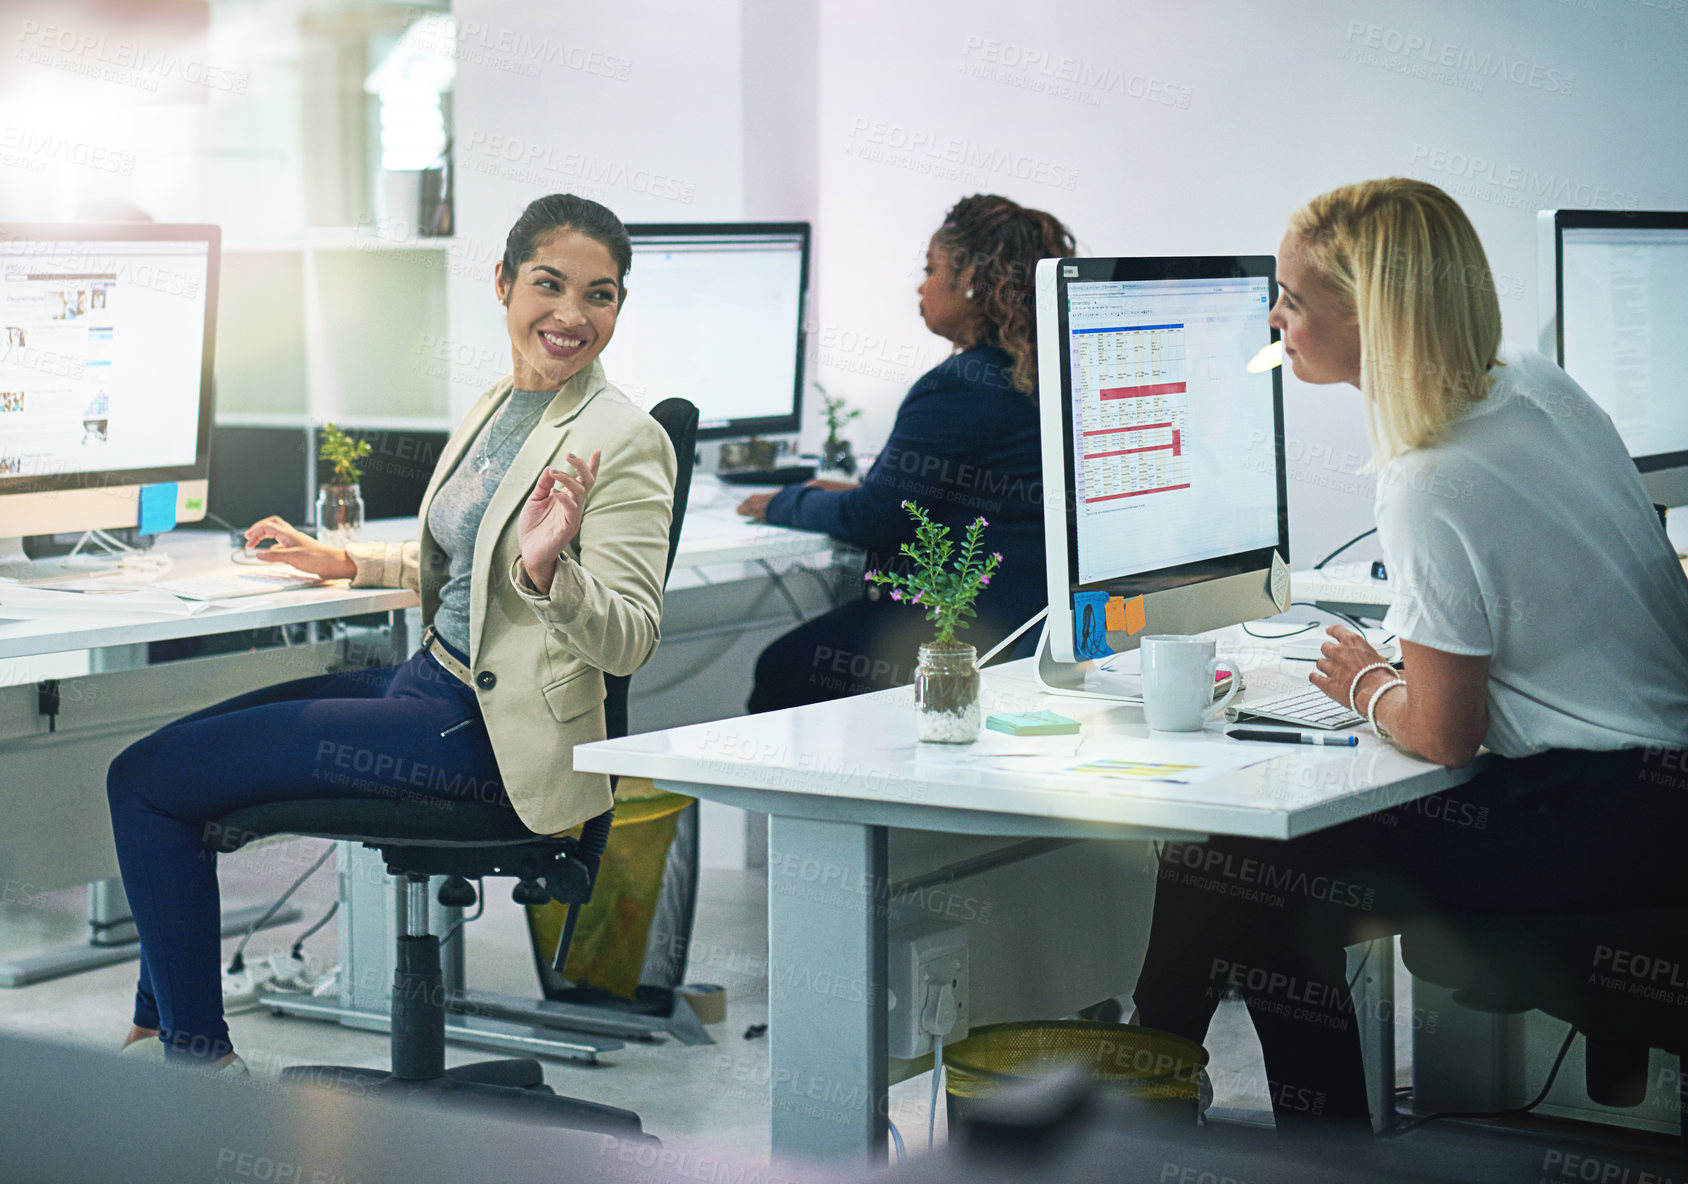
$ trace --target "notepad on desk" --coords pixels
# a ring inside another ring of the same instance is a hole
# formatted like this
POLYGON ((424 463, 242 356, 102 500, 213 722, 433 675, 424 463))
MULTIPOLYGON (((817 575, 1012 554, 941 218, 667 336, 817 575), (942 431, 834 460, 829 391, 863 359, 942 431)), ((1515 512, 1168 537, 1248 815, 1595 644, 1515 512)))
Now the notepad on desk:
POLYGON ((210 602, 292 590, 322 585, 322 577, 290 571, 234 571, 153 583, 148 587, 190 601, 210 602))
POLYGON ((29 619, 62 615, 117 614, 136 614, 159 617, 174 617, 195 615, 208 607, 203 603, 186 601, 150 587, 136 590, 119 585, 81 590, 50 589, 0 583, 0 615, 29 619))

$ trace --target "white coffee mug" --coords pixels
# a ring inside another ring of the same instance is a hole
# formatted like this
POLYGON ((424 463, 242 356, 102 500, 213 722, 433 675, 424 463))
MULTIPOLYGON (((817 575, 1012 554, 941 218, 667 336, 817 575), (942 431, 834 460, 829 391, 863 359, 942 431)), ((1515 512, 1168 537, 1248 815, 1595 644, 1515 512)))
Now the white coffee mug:
POLYGON ((1215 658, 1216 642, 1210 638, 1175 635, 1156 635, 1143 638, 1140 644, 1143 696, 1146 720, 1153 731, 1198 731, 1232 702, 1240 684, 1240 671, 1232 661, 1215 658), (1218 672, 1227 671, 1233 676, 1226 695, 1215 703, 1213 689, 1218 672))

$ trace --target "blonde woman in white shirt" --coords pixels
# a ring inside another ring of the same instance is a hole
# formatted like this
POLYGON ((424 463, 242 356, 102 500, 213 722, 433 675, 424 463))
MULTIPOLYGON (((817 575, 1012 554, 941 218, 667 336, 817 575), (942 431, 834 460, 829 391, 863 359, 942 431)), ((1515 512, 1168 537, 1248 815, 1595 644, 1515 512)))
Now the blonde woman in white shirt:
POLYGON ((1344 976, 1343 945, 1400 930, 1402 920, 1452 910, 1543 912, 1688 898, 1675 871, 1688 812, 1688 583, 1612 422, 1571 379, 1543 357, 1502 352, 1500 308, 1483 248, 1463 211, 1445 192, 1417 180, 1385 179, 1332 190, 1295 212, 1279 250, 1280 297, 1271 314, 1298 379, 1357 386, 1375 454, 1379 537, 1397 600, 1384 624, 1401 638, 1402 668, 1394 669, 1355 631, 1332 626, 1311 683, 1368 718, 1389 743, 1439 765, 1465 767, 1487 746, 1491 763, 1458 789, 1286 844, 1237 840, 1167 847, 1148 954, 1136 997, 1141 1022, 1201 1041, 1219 998, 1240 992, 1262 1041, 1278 1125, 1369 1130, 1356 1023, 1344 976))

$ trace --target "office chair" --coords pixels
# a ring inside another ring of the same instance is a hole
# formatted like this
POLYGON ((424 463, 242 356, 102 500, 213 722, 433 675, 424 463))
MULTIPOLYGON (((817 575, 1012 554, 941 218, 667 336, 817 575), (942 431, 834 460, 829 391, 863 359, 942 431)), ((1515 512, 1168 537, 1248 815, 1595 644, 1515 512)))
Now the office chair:
MULTIPOLYGON (((639 1117, 630 1111, 557 1095, 543 1083, 541 1063, 531 1058, 500 1059, 446 1069, 444 1062, 447 996, 442 979, 438 939, 428 931, 428 877, 445 876, 437 897, 444 906, 462 908, 475 904, 476 891, 469 881, 488 876, 515 876, 514 900, 525 905, 553 900, 570 906, 552 964, 561 974, 581 905, 588 901, 612 823, 613 809, 584 823, 579 837, 533 834, 507 803, 457 802, 451 811, 427 811, 399 801, 331 800, 279 801, 232 812, 209 826, 217 850, 229 853, 262 836, 291 834, 358 842, 381 851, 389 874, 404 877, 404 892, 398 896, 398 954, 391 1014, 391 1070, 383 1074, 351 1067, 299 1066, 283 1071, 283 1078, 400 1094, 448 1094, 466 1104, 528 1111, 561 1125, 631 1138, 642 1137, 639 1117)), ((678 464, 665 579, 671 570, 683 523, 693 468, 698 412, 686 399, 668 399, 650 412, 673 442, 678 464)), ((619 712, 606 718, 610 736, 626 734, 626 677, 606 676, 607 685, 619 684, 619 712)))
MULTIPOLYGON (((1575 1026, 1586 1038, 1585 1084, 1590 1099, 1612 1108, 1640 1106, 1647 1094, 1649 1049, 1688 1055, 1688 1010, 1672 990, 1656 990, 1654 969, 1688 967, 1688 911, 1678 907, 1639 907, 1543 915, 1467 913, 1446 914, 1409 925, 1402 934, 1402 960, 1415 976, 1453 991, 1456 1001, 1475 1010, 1509 1015, 1535 1009, 1575 1026)), ((1688 1115, 1688 1083, 1678 1079, 1680 1113, 1688 1115)))

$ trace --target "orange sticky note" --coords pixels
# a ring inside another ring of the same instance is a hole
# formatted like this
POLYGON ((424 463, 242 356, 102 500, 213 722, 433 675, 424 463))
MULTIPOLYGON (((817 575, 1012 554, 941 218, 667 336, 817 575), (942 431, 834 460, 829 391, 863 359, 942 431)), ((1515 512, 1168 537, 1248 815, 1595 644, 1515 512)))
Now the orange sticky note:
POLYGON ((1125 600, 1120 596, 1110 596, 1105 605, 1105 626, 1108 631, 1123 631, 1127 628, 1125 600))
POLYGON ((1143 597, 1139 595, 1124 604, 1122 613, 1125 631, 1131 636, 1146 629, 1146 611, 1143 597))

